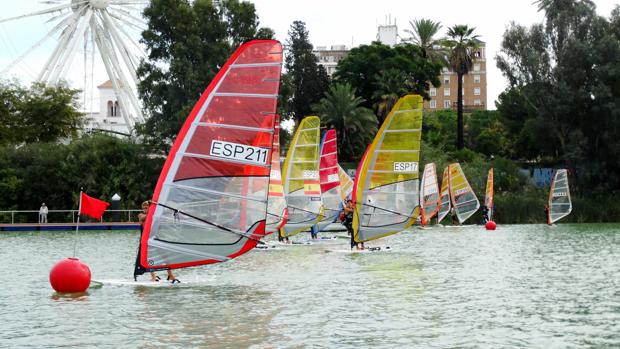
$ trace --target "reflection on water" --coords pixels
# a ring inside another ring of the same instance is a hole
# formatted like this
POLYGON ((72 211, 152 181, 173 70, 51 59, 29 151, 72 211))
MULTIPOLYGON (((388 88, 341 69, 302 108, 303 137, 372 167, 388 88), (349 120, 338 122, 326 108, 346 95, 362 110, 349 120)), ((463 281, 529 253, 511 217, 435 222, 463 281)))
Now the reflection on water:
MULTIPOLYGON (((80 295, 58 295, 50 288, 47 276, 55 262, 72 254, 74 233, 1 233, 0 263, 18 272, 19 277, 4 279, 0 293, 0 347, 145 347, 290 348, 313 347, 353 348, 362 347, 384 348, 405 347, 434 348, 459 347, 473 348, 620 347, 620 225, 559 225, 556 229, 540 225, 500 226, 495 232, 486 232, 480 227, 413 230, 374 242, 394 248, 389 252, 354 254, 333 251, 347 248, 347 239, 305 246, 292 246, 276 250, 252 252, 228 263, 181 270, 176 273, 184 283, 171 287, 101 286, 80 295)), ((78 239, 78 257, 90 266, 94 279, 131 279, 138 237, 135 232, 82 232, 78 239)))

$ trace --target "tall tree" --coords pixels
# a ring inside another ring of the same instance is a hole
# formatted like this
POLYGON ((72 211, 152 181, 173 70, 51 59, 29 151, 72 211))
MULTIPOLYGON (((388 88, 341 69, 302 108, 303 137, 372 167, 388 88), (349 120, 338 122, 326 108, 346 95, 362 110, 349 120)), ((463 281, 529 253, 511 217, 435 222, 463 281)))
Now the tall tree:
POLYGON ((286 57, 285 67, 291 83, 292 87, 291 105, 290 114, 285 116, 287 118, 293 117, 296 125, 306 116, 310 114, 311 110, 311 105, 319 101, 329 86, 329 78, 324 68, 318 64, 318 59, 313 52, 313 47, 309 40, 309 33, 303 21, 294 21, 292 24, 288 33, 289 37, 286 42, 289 51, 286 57))
POLYGON ((463 149, 464 145, 463 108, 462 86, 463 80, 463 76, 469 72, 472 68, 474 57, 474 51, 478 46, 478 35, 473 35, 475 28, 471 28, 466 25, 455 25, 447 30, 447 37, 444 41, 444 45, 449 52, 448 57, 449 64, 451 68, 457 75, 457 149, 463 149))
POLYGON ((313 105, 313 110, 321 119, 321 123, 328 128, 335 128, 337 132, 337 136, 339 155, 339 160, 346 162, 359 160, 363 154, 367 146, 372 141, 374 136, 377 131, 377 121, 375 116, 370 109, 363 107, 363 99, 355 96, 355 89, 349 84, 334 84, 329 89, 319 103, 313 105))
POLYGON ((409 22, 411 29, 404 29, 411 37, 406 40, 409 41, 421 49, 423 58, 428 58, 434 61, 443 61, 443 55, 442 50, 437 48, 441 45, 440 40, 435 38, 442 26, 440 22, 436 22, 429 19, 415 19, 409 22))
POLYGON ((365 100, 363 105, 369 109, 382 103, 383 93, 377 95, 376 91, 382 89, 381 84, 396 71, 400 74, 400 88, 390 88, 390 93, 395 92, 402 93, 402 92, 419 94, 429 99, 427 92, 431 84, 440 86, 439 76, 441 69, 441 64, 432 62, 424 58, 421 49, 412 44, 405 44, 392 47, 374 41, 371 45, 362 45, 351 50, 348 55, 339 62, 333 78, 340 83, 348 83, 355 87, 359 96, 365 100))
POLYGON ((382 123, 385 118, 389 113, 400 97, 407 93, 407 86, 403 83, 402 72, 396 69, 391 68, 380 72, 375 76, 375 83, 376 89, 373 95, 374 105, 379 122, 382 123))
POLYGON ((7 82, 0 84, 0 146, 10 144, 14 145, 26 143, 45 142, 54 142, 65 139, 76 137, 84 122, 82 113, 78 111, 78 97, 79 90, 72 89, 64 83, 51 87, 41 83, 35 83, 29 88, 23 87, 16 83, 7 82))
POLYGON ((139 133, 145 136, 146 141, 162 150, 167 150, 194 104, 232 52, 244 41, 255 38, 272 38, 273 31, 266 28, 258 28, 259 23, 254 4, 232 0, 217 2, 210 0, 152 0, 144 12, 149 27, 142 33, 142 43, 146 46, 148 58, 142 61, 137 71, 140 82, 138 88, 145 109, 150 116, 146 123, 139 128, 139 133))
POLYGON ((529 159, 546 160, 550 163, 573 168, 578 188, 588 188, 588 195, 606 193, 620 186, 620 176, 608 175, 620 172, 620 163, 617 159, 617 154, 620 149, 620 140, 617 136, 620 125, 620 54, 620 7, 616 7, 609 18, 598 16, 593 2, 585 0, 546 0, 537 2, 541 10, 545 12, 545 21, 527 28, 513 23, 506 31, 503 38, 501 54, 496 57, 498 67, 508 78, 510 86, 503 96, 498 107, 504 120, 514 121, 509 126, 511 132, 519 131, 520 139, 536 145, 536 149, 530 149, 529 159))

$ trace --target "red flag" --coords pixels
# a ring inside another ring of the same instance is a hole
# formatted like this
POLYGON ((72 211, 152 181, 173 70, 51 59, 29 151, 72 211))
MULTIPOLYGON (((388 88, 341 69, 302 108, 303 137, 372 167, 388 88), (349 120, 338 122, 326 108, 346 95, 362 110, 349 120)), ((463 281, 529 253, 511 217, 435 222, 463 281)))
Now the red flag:
POLYGON ((82 192, 81 195, 81 201, 80 214, 86 215, 95 219, 101 219, 104 212, 110 204, 106 202, 89 196, 82 192))

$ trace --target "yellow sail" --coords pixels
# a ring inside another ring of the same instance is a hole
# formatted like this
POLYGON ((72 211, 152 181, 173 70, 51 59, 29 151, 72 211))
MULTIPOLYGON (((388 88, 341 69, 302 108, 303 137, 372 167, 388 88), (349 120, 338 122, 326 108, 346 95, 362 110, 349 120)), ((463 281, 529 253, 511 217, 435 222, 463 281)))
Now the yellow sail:
POLYGON ((462 223, 477 211, 480 206, 479 202, 473 190, 469 184, 461 167, 458 163, 449 164, 449 171, 450 195, 459 223, 462 223))
POLYGON ((486 187, 485 200, 485 205, 488 211, 487 216, 488 220, 492 220, 493 212, 493 197, 494 193, 493 186, 494 182, 493 173, 493 168, 491 168, 488 172, 487 183, 486 187))
POLYGON ((438 213, 437 224, 439 224, 447 215, 450 211, 451 207, 450 193, 449 184, 449 178, 448 171, 449 167, 446 167, 443 172, 442 179, 440 195, 440 204, 438 213))
POLYGON ((339 165, 338 171, 338 175, 340 180, 341 192, 341 198, 343 202, 351 198, 351 194, 353 189, 353 181, 342 167, 339 165))
POLYGON ((282 171, 284 186, 284 192, 288 208, 288 221, 280 230, 280 235, 284 237, 291 236, 308 229, 323 218, 323 209, 319 179, 320 143, 320 119, 315 116, 308 116, 302 120, 290 144, 282 171))
POLYGON ((415 95, 408 95, 400 98, 384 121, 374 140, 368 148, 358 170, 354 187, 353 200, 355 204, 355 211, 353 217, 354 240, 358 242, 362 242, 372 240, 402 231, 413 224, 419 213, 419 166, 423 100, 421 96, 415 95))

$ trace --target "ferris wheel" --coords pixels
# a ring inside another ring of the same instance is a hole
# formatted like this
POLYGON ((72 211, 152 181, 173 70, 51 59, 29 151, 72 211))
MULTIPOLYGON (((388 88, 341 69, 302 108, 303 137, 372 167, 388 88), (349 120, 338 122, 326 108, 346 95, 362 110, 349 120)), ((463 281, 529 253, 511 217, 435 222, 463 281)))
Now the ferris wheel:
POLYGON ((76 57, 79 53, 83 53, 84 81, 84 108, 93 107, 94 70, 96 62, 102 62, 119 104, 120 113, 130 131, 136 123, 145 122, 137 95, 137 82, 136 70, 145 53, 135 40, 137 31, 141 32, 146 26, 141 14, 143 9, 150 1, 144 0, 47 0, 40 2, 48 8, 33 12, 0 20, 0 24, 17 21, 29 17, 41 17, 52 26, 43 37, 22 53, 5 67, 1 67, 0 76, 4 76, 40 47, 56 40, 53 50, 41 68, 37 68, 36 81, 52 85, 66 78, 69 72, 74 73, 76 57), (86 98, 90 93, 90 101, 86 98))

